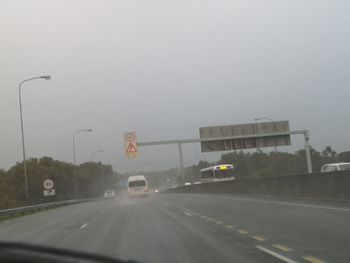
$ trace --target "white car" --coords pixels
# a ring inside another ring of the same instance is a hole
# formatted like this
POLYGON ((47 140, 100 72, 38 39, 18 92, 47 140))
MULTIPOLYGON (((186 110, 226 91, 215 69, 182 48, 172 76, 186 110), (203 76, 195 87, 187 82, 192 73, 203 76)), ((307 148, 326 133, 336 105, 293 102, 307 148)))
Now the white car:
POLYGON ((128 179, 128 183, 127 185, 128 187, 127 192, 128 190, 128 195, 129 197, 148 196, 149 192, 149 191, 146 179, 143 175, 138 175, 136 176, 130 176, 128 179))
POLYGON ((114 191, 112 190, 107 190, 106 192, 105 190, 104 197, 105 199, 114 198, 116 195, 114 191))
POLYGON ((321 168, 321 172, 326 172, 341 171, 350 170, 350 163, 332 163, 328 164, 324 164, 321 168))

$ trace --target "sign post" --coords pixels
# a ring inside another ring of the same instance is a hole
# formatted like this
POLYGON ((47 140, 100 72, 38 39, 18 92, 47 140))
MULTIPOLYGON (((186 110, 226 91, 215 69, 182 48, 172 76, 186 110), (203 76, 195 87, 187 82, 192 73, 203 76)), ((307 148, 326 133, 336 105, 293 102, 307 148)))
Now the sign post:
POLYGON ((182 149, 182 143, 178 143, 179 158, 180 168, 180 177, 182 181, 182 183, 185 183, 184 172, 183 154, 182 149))
POLYGON ((124 148, 125 156, 128 158, 136 158, 138 153, 137 147, 137 143, 136 132, 125 132, 123 136, 124 138, 124 148))

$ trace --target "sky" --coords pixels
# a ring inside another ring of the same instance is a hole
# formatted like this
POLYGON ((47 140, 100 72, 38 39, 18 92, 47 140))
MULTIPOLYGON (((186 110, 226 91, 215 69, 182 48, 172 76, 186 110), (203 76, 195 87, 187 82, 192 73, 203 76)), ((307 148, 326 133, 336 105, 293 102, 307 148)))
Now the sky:
MULTIPOLYGON (((349 1, 325 0, 123 0, 69 1, 1 0, 0 17, 0 168, 7 169, 22 159, 18 89, 18 84, 24 79, 49 74, 52 80, 36 80, 23 84, 22 91, 23 115, 27 157, 50 156, 58 160, 73 162, 72 135, 75 130, 91 128, 93 133, 81 133, 76 137, 77 163, 90 161, 91 152, 103 149, 103 153, 96 155, 94 160, 113 165, 117 171, 127 172, 165 169, 178 166, 177 146, 170 145, 140 148, 138 158, 129 160, 124 157, 123 131, 137 131, 138 141, 199 138, 198 127, 250 123, 257 117, 268 117, 274 120, 289 120, 291 129, 310 129, 310 145, 319 150, 330 144, 338 152, 350 150, 350 103, 350 30, 349 1)), ((186 165, 203 160, 214 160, 220 153, 201 154, 199 144, 184 145, 184 159, 186 165)), ((294 136, 291 146, 278 148, 284 151, 293 151, 303 147, 303 136, 294 136)))

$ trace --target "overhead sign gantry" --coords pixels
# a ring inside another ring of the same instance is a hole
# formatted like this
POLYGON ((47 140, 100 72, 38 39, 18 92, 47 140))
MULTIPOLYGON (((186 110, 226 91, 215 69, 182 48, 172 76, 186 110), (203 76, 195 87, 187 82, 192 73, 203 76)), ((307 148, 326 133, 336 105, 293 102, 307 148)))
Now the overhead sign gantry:
POLYGON ((177 144, 178 146, 180 169, 180 175, 184 182, 184 169, 182 148, 182 144, 189 143, 201 143, 201 148, 202 152, 210 152, 225 151, 241 149, 247 149, 278 146, 291 145, 290 136, 293 135, 304 134, 304 140, 308 173, 312 173, 312 168, 309 141, 309 130, 289 130, 289 121, 277 121, 275 122, 269 122, 232 125, 208 127, 199 128, 200 138, 175 140, 141 142, 137 142, 137 147, 152 146, 170 144, 177 144))

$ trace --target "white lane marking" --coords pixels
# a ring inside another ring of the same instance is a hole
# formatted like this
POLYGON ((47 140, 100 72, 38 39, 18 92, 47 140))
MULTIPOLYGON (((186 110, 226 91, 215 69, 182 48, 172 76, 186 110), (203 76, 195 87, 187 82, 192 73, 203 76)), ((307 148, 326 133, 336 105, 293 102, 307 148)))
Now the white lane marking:
POLYGON ((78 228, 82 229, 85 228, 88 224, 89 223, 86 223, 82 225, 78 228))
POLYGON ((100 213, 104 213, 104 210, 101 210, 100 213))
POLYGON ((188 216, 192 216, 190 213, 186 212, 183 213, 188 216))
POLYGON ((260 246, 257 245, 256 247, 260 250, 264 252, 281 260, 287 263, 297 263, 297 262, 284 256, 279 254, 264 247, 260 246))
POLYGON ((179 207, 179 209, 186 211, 186 212, 192 214, 190 215, 195 214, 195 212, 187 208, 183 207, 179 207))
POLYGON ((234 199, 238 200, 255 202, 262 203, 278 204, 283 205, 292 206, 296 206, 310 208, 323 209, 330 210, 334 210, 341 211, 350 212, 350 209, 348 208, 341 208, 325 206, 321 206, 304 204, 288 202, 275 201, 263 200, 246 198, 230 197, 226 199, 234 199))
POLYGON ((185 208, 186 207, 181 207, 181 209, 186 211, 190 213, 195 213, 189 209, 185 208))

